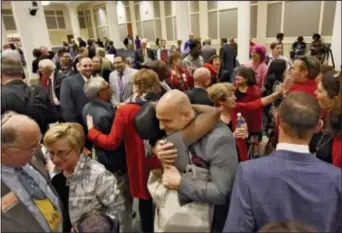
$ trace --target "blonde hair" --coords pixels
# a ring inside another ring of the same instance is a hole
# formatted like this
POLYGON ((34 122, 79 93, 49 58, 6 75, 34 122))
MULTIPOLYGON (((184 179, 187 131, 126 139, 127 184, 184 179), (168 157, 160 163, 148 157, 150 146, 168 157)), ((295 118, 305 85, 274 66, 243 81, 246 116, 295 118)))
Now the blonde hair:
POLYGON ((147 69, 141 69, 133 75, 132 80, 133 85, 137 86, 137 91, 141 94, 152 93, 157 94, 161 91, 158 74, 155 71, 147 69))
POLYGON ((208 95, 211 100, 214 104, 215 106, 219 106, 219 101, 225 101, 228 96, 232 95, 235 91, 235 87, 230 83, 218 83, 213 85, 207 89, 208 95))
POLYGON ((50 147, 57 141, 62 139, 66 139, 70 146, 77 151, 81 152, 82 151, 85 144, 85 135, 83 130, 83 126, 77 123, 59 123, 50 127, 46 133, 45 134, 43 140, 43 142, 46 147, 50 147))

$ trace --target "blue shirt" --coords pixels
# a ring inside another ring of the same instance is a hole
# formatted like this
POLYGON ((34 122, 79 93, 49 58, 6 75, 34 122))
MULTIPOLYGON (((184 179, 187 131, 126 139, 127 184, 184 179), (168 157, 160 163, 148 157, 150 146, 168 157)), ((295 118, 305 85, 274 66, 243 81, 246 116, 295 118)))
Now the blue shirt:
MULTIPOLYGON (((8 167, 4 165, 1 165, 2 174, 1 178, 4 183, 12 190, 19 199, 27 208, 31 212, 42 227, 46 232, 51 232, 49 226, 44 217, 34 203, 28 193, 24 187, 20 182, 14 168, 8 167)), ((31 165, 28 164, 23 167, 24 171, 28 173, 36 182, 47 197, 58 209, 60 213, 62 213, 58 198, 53 192, 47 183, 44 177, 35 170, 31 165)), ((60 228, 61 230, 61 225, 60 228)))

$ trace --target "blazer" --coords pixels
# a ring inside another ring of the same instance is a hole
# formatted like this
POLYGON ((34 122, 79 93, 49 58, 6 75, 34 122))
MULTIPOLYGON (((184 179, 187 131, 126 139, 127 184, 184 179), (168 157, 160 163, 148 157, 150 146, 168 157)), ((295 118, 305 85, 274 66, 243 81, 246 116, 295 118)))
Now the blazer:
MULTIPOLYGON (((93 99, 86 104, 83 109, 83 119, 86 123, 87 114, 92 115, 94 123, 94 127, 104 133, 109 134, 111 129, 115 115, 116 110, 115 110, 110 102, 106 102, 99 99, 93 99)), ((94 145, 97 161, 104 165, 107 170, 113 173, 116 173, 122 175, 126 173, 126 161, 124 145, 122 142, 121 145, 115 150, 107 150, 100 147, 96 145, 94 145)))
POLYGON ((222 69, 220 69, 218 74, 218 78, 220 82, 231 82, 231 73, 229 73, 229 71, 222 69))
POLYGON ((62 82, 65 78, 75 74, 75 71, 70 68, 69 70, 65 70, 65 71, 59 68, 58 67, 54 73, 54 89, 57 99, 60 100, 60 95, 62 82))
POLYGON ((63 80, 61 87, 60 103, 61 109, 62 118, 67 122, 76 122, 81 124, 85 127, 85 123, 82 118, 82 110, 84 106, 88 101, 87 97, 85 95, 84 91, 84 87, 85 81, 80 73, 76 73, 76 74, 68 77, 63 80))
POLYGON ((148 191, 147 186, 149 171, 161 167, 161 165, 157 157, 147 158, 146 159, 144 143, 140 136, 136 133, 134 123, 134 118, 139 111, 141 106, 137 104, 126 104, 119 108, 118 108, 111 130, 109 134, 104 134, 97 129, 93 128, 88 131, 88 138, 96 145, 102 148, 110 150, 116 149, 124 140, 126 154, 127 168, 130 190, 131 194, 134 198, 145 199, 150 199, 151 197, 148 191))
MULTIPOLYGON (((123 100, 125 100, 130 97, 133 93, 133 89, 132 80, 131 82, 132 77, 137 71, 138 70, 128 67, 126 67, 123 73, 123 79, 124 89, 123 100)), ((109 79, 109 83, 114 93, 113 93, 111 101, 114 106, 118 105, 121 101, 120 100, 120 95, 118 79, 119 80, 118 72, 115 70, 110 74, 109 79)))
POLYGON ((312 154, 300 153, 288 150, 277 150, 269 156, 241 163, 237 171, 228 215, 223 232, 256 232, 267 223, 290 219, 298 221, 312 226, 320 232, 341 232, 342 228, 342 211, 341 207, 342 203, 341 182, 341 170, 327 163, 323 162, 312 154))
MULTIPOLYGON (((137 50, 135 52, 135 58, 134 63, 135 63, 137 68, 139 69, 143 68, 141 64, 146 62, 143 55, 142 48, 137 50)), ((147 57, 152 60, 155 60, 155 53, 153 49, 147 48, 146 47, 147 51, 147 57)))
POLYGON ((229 73, 233 73, 235 65, 236 65, 236 53, 234 49, 231 45, 225 44, 220 48, 220 56, 223 68, 224 69, 228 71, 229 73))
POLYGON ((212 106, 214 105, 212 101, 209 99, 207 91, 204 88, 198 87, 195 86, 194 88, 186 92, 187 95, 190 100, 191 104, 198 104, 212 106))
POLYGON ((205 63, 207 63, 209 60, 211 56, 216 55, 216 48, 215 48, 211 46, 205 45, 207 46, 203 46, 202 49, 202 56, 203 58, 205 63))

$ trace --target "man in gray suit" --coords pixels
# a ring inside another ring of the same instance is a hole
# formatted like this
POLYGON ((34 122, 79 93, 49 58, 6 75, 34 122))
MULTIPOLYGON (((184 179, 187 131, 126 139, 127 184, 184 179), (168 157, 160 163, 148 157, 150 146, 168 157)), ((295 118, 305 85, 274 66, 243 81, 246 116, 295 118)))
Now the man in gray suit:
POLYGON ((209 39, 203 41, 202 53, 202 57, 203 57, 205 63, 207 63, 209 60, 211 56, 216 55, 216 52, 217 54, 216 48, 212 47, 211 44, 211 40, 209 39))
MULTIPOLYGON (((168 168, 164 170, 163 181, 164 186, 170 189, 178 190, 180 203, 185 204, 193 201, 206 202, 214 206, 214 214, 212 222, 212 232, 222 232, 230 196, 235 173, 238 165, 238 158, 234 138, 232 133, 228 127, 222 123, 217 123, 213 130, 208 134, 198 141, 190 146, 188 150, 192 152, 192 160, 195 165, 209 170, 210 180, 208 181, 182 176, 175 166, 170 165, 170 157, 175 157, 175 151, 172 143, 166 143, 162 140, 157 142, 154 152, 159 158, 168 168)), ((168 136, 183 129, 195 118, 195 113, 187 96, 183 93, 177 90, 171 90, 164 95, 158 102, 156 108, 156 113, 161 129, 165 131, 168 136)), ((175 161, 171 160, 171 164, 175 161)))
POLYGON ((27 116, 12 112, 8 112, 2 115, 1 124, 1 129, 2 133, 1 142, 1 203, 1 220, 2 232, 62 232, 62 211, 58 196, 51 185, 48 177, 45 177, 39 169, 30 163, 35 153, 40 150, 40 144, 42 136, 40 129, 36 122, 27 116), (53 211, 44 215, 41 211, 42 207, 42 202, 51 207, 53 211))
POLYGON ((117 106, 118 104, 122 103, 127 99, 133 94, 133 89, 131 79, 133 75, 137 72, 137 70, 132 68, 128 67, 126 63, 125 57, 117 55, 114 59, 114 66, 115 70, 111 73, 109 79, 110 87, 112 88, 113 94, 111 101, 113 105, 113 106, 117 106))

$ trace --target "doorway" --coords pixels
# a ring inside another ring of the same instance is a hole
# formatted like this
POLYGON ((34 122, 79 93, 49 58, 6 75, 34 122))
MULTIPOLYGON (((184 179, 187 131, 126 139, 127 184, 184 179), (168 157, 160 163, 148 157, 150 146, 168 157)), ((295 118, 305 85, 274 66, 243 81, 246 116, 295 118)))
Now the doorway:
MULTIPOLYGON (((127 23, 127 34, 132 36, 134 38, 132 26, 132 23, 127 23)), ((126 34, 125 37, 127 36, 126 34)))

